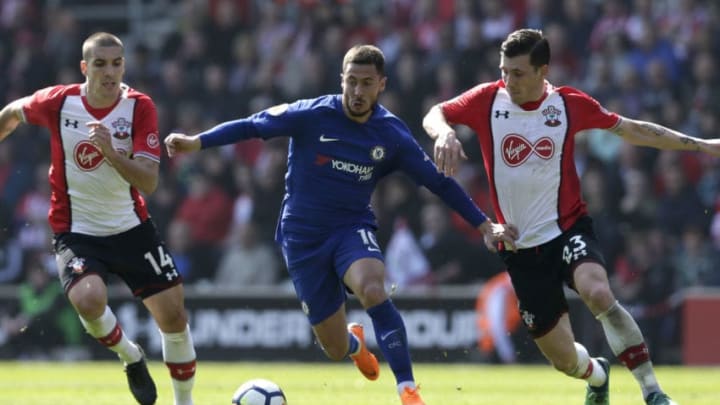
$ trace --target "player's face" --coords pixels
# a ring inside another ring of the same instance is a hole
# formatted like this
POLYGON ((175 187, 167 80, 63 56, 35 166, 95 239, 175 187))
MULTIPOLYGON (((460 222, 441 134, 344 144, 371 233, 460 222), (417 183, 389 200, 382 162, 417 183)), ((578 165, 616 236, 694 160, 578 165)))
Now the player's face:
POLYGON ((96 47, 91 49, 91 57, 87 60, 81 61, 81 69, 87 80, 87 84, 88 98, 103 106, 108 103, 111 105, 116 101, 120 91, 120 87, 125 69, 123 51, 121 47, 113 46, 108 47, 96 47))
POLYGON ((548 67, 545 65, 539 68, 535 68, 530 63, 529 54, 508 58, 501 54, 500 69, 504 83, 513 103, 518 105, 538 100, 542 95, 544 91, 544 85, 548 67))
POLYGON ((377 102, 380 93, 385 89, 386 77, 380 75, 373 64, 357 64, 351 63, 346 65, 344 73, 342 74, 343 104, 344 109, 349 118, 358 122, 365 122, 369 117, 372 112, 372 109, 377 102))

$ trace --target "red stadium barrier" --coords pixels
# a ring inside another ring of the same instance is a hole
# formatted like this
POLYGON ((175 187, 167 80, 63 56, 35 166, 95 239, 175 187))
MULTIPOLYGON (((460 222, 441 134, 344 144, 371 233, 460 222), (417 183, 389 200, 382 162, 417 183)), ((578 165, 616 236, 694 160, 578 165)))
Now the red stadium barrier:
POLYGON ((710 290, 692 290, 685 295, 683 307, 683 342, 682 346, 683 356, 683 363, 687 365, 715 365, 720 364, 720 350, 718 350, 720 343, 720 323, 716 322, 720 312, 720 290, 716 289, 710 290))

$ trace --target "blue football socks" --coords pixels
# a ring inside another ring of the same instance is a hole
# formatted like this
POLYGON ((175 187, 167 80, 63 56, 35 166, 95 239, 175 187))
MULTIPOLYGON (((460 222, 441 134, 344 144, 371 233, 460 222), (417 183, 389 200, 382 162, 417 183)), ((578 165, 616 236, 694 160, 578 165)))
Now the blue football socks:
POLYGON ((404 323, 398 311, 389 298, 382 303, 368 309, 367 312, 372 321, 377 343, 390 367, 398 383, 409 381, 414 381, 410 356, 407 340, 407 335, 404 323))

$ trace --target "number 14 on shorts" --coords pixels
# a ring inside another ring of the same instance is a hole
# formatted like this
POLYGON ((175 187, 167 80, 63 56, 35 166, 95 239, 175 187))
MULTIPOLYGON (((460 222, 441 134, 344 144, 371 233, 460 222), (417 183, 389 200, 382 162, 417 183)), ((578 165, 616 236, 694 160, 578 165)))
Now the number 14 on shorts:
POLYGON ((159 259, 159 263, 150 251, 149 251, 144 254, 144 258, 151 264, 155 272, 159 275, 163 274, 162 268, 168 267, 170 271, 165 272, 165 275, 169 281, 179 276, 175 268, 174 263, 170 255, 164 251, 163 245, 157 245, 157 255, 159 259))

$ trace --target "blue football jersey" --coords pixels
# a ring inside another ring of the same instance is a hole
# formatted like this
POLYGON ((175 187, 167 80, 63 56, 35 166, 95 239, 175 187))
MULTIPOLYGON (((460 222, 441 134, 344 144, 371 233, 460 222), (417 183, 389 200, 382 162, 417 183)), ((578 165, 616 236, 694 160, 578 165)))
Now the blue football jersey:
POLYGON ((340 228, 364 223, 375 228, 376 222, 370 204, 372 194, 378 181, 394 171, 403 171, 418 184, 425 186, 440 197, 474 226, 480 225, 486 218, 460 186, 452 179, 439 172, 429 156, 425 153, 402 121, 382 106, 376 105, 369 120, 362 124, 349 119, 343 111, 341 95, 327 95, 313 99, 299 100, 293 103, 276 106, 252 115, 247 118, 228 122, 201 134, 202 148, 219 145, 253 137, 267 139, 284 136, 290 138, 286 182, 286 192, 282 205, 276 238, 279 242, 286 237, 309 239, 320 237, 340 228))

